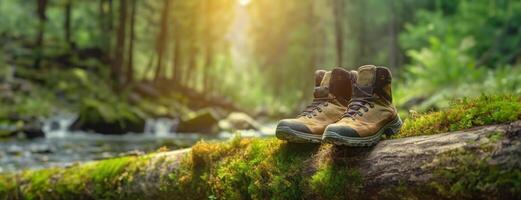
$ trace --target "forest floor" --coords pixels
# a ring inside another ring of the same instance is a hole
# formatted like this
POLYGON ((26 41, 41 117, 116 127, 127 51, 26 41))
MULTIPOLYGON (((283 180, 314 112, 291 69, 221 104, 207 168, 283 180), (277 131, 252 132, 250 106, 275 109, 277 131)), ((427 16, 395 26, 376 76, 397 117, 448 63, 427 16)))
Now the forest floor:
POLYGON ((170 151, 159 149, 157 153, 138 156, 129 156, 100 161, 80 163, 64 168, 53 168, 4 174, 0 175, 0 195, 13 199, 37 199, 42 197, 60 199, 80 198, 143 199, 167 199, 174 196, 183 199, 225 198, 236 199, 264 199, 270 197, 289 199, 312 198, 316 199, 375 198, 403 199, 448 198, 483 198, 506 199, 513 198, 521 194, 521 120, 521 99, 517 96, 484 96, 479 98, 455 101, 447 110, 414 116, 406 120, 401 133, 370 148, 346 148, 329 145, 293 144, 280 141, 274 138, 248 139, 237 137, 227 142, 200 142, 189 149, 170 151))

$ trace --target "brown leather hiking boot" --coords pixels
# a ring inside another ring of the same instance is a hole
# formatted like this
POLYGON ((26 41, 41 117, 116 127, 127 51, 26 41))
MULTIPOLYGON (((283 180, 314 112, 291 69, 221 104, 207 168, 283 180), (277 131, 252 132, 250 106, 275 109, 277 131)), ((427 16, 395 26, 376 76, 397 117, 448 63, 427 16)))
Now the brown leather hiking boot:
POLYGON ((391 82, 392 78, 390 70, 385 67, 377 67, 373 65, 366 65, 358 68, 358 78, 356 82, 353 86, 353 95, 346 112, 341 120, 327 127, 323 136, 323 141, 329 143, 340 145, 355 146, 371 146, 377 144, 381 138, 381 134, 395 134, 399 132, 402 122, 397 113, 396 109, 392 104, 391 82))
POLYGON ((356 79, 356 71, 347 71, 341 68, 336 68, 329 72, 322 70, 315 71, 315 79, 314 100, 297 118, 291 119, 285 119, 280 121, 277 126, 276 133, 276 137, 282 140, 286 140, 290 142, 301 143, 309 142, 316 143, 320 143, 324 130, 326 126, 341 119, 351 98, 352 90, 352 85, 356 79))

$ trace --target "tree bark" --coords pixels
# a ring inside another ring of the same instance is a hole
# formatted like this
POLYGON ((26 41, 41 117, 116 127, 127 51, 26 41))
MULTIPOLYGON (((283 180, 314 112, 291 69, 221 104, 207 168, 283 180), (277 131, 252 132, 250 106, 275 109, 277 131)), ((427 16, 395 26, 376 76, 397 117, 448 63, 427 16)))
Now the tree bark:
POLYGON ((122 83, 122 76, 124 76, 122 73, 122 68, 124 63, 124 59, 126 40, 126 31, 128 3, 127 0, 120 0, 119 15, 119 22, 116 35, 116 43, 113 63, 111 73, 112 76, 116 82, 116 87, 120 87, 122 83))
POLYGON ((103 51, 104 55, 103 60, 112 65, 113 59, 112 45, 113 24, 113 0, 99 0, 98 11, 99 12, 98 21, 99 29, 101 30, 100 34, 101 42, 101 47, 103 51))
POLYGON ((44 37, 46 21, 47 21, 46 11, 48 2, 47 0, 37 0, 37 14, 39 22, 38 27, 35 48, 36 52, 36 56, 35 60, 34 65, 35 68, 39 68, 41 64, 41 62, 43 55, 44 37))
POLYGON ((337 58, 336 65, 339 67, 343 65, 344 43, 343 39, 344 35, 344 30, 343 32, 344 26, 343 27, 344 19, 343 21, 344 15, 344 5, 343 0, 333 0, 333 11, 334 15, 335 33, 335 41, 337 58))
POLYGON ((399 14, 397 10, 396 5, 394 1, 389 1, 389 11, 391 16, 390 17, 390 21, 388 24, 390 44, 389 45, 389 60, 388 67, 395 68, 399 66, 399 54, 398 33, 398 21, 397 17, 399 14))
POLYGON ((158 35, 156 39, 156 51, 158 55, 158 57, 156 69, 155 76, 154 80, 156 81, 160 78, 164 77, 164 57, 168 41, 168 28, 169 16, 170 0, 164 0, 163 3, 163 8, 161 14, 161 26, 158 35))
POLYGON ((137 9, 137 0, 131 0, 131 9, 130 30, 130 36, 129 40, 128 57, 126 73, 126 82, 129 83, 133 82, 134 76, 134 52, 135 32, 135 28, 137 9))
POLYGON ((72 0, 66 0, 65 6, 64 9, 64 36, 67 46, 68 44, 69 49, 73 49, 74 47, 71 36, 72 35, 71 31, 71 26, 72 8, 72 0))
POLYGON ((172 61, 172 80, 177 83, 181 83, 181 79, 180 81, 181 75, 181 65, 180 67, 181 61, 181 40, 179 35, 179 31, 175 29, 174 32, 174 43, 172 61))

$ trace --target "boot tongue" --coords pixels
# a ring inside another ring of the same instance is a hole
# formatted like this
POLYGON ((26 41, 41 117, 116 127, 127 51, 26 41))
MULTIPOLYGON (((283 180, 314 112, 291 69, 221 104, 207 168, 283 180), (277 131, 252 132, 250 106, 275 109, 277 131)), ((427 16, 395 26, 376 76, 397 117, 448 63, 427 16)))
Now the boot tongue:
POLYGON ((315 87, 314 92, 314 97, 317 98, 325 98, 329 96, 329 85, 331 77, 331 72, 329 71, 323 74, 321 82, 315 87))
POLYGON ((375 80, 376 68, 374 65, 363 65, 365 66, 361 66, 358 70, 358 77, 356 83, 358 87, 354 89, 354 97, 368 97, 372 96, 373 92, 374 84, 375 80))
POLYGON ((316 70, 315 73, 315 87, 316 87, 320 86, 325 74, 328 72, 325 70, 316 70))

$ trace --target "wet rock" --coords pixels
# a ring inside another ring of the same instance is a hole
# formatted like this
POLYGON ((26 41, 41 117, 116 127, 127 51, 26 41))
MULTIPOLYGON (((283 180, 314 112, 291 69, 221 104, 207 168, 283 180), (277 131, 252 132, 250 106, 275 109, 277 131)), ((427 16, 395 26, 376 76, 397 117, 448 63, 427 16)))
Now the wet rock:
POLYGON ((76 120, 71 127, 71 130, 79 130, 104 134, 110 135, 114 134, 118 135, 128 133, 130 132, 139 133, 143 131, 145 124, 145 120, 140 120, 137 122, 128 121, 108 122, 99 121, 97 122, 85 122, 80 120, 76 120))
POLYGON ((178 127, 177 132, 186 132, 211 133, 215 133, 216 131, 216 126, 218 122, 218 117, 214 110, 208 109, 206 109, 196 114, 195 116, 185 120, 181 120, 178 127))
POLYGON ((23 148, 17 145, 12 145, 8 147, 6 151, 8 154, 13 155, 19 155, 24 151, 23 148))
POLYGON ((0 138, 5 137, 11 137, 15 135, 19 129, 16 124, 4 124, 0 125, 0 138))
POLYGON ((23 127, 24 128, 20 131, 24 133, 25 137, 30 139, 34 138, 45 137, 45 134, 43 130, 43 124, 40 122, 32 122, 23 127))
POLYGON ((48 154, 53 153, 53 150, 47 145, 34 145, 30 146, 30 152, 40 154, 48 154))
POLYGON ((259 130, 260 129, 260 125, 251 117, 245 113, 237 112, 232 112, 224 119, 220 121, 219 122, 219 127, 221 130, 228 131, 247 130, 251 129, 255 130, 259 130))
POLYGON ((38 121, 32 121, 26 122, 19 120, 10 124, 5 124, 0 126, 0 137, 14 137, 18 136, 30 139, 42 137, 46 136, 42 129, 42 123, 38 121))

